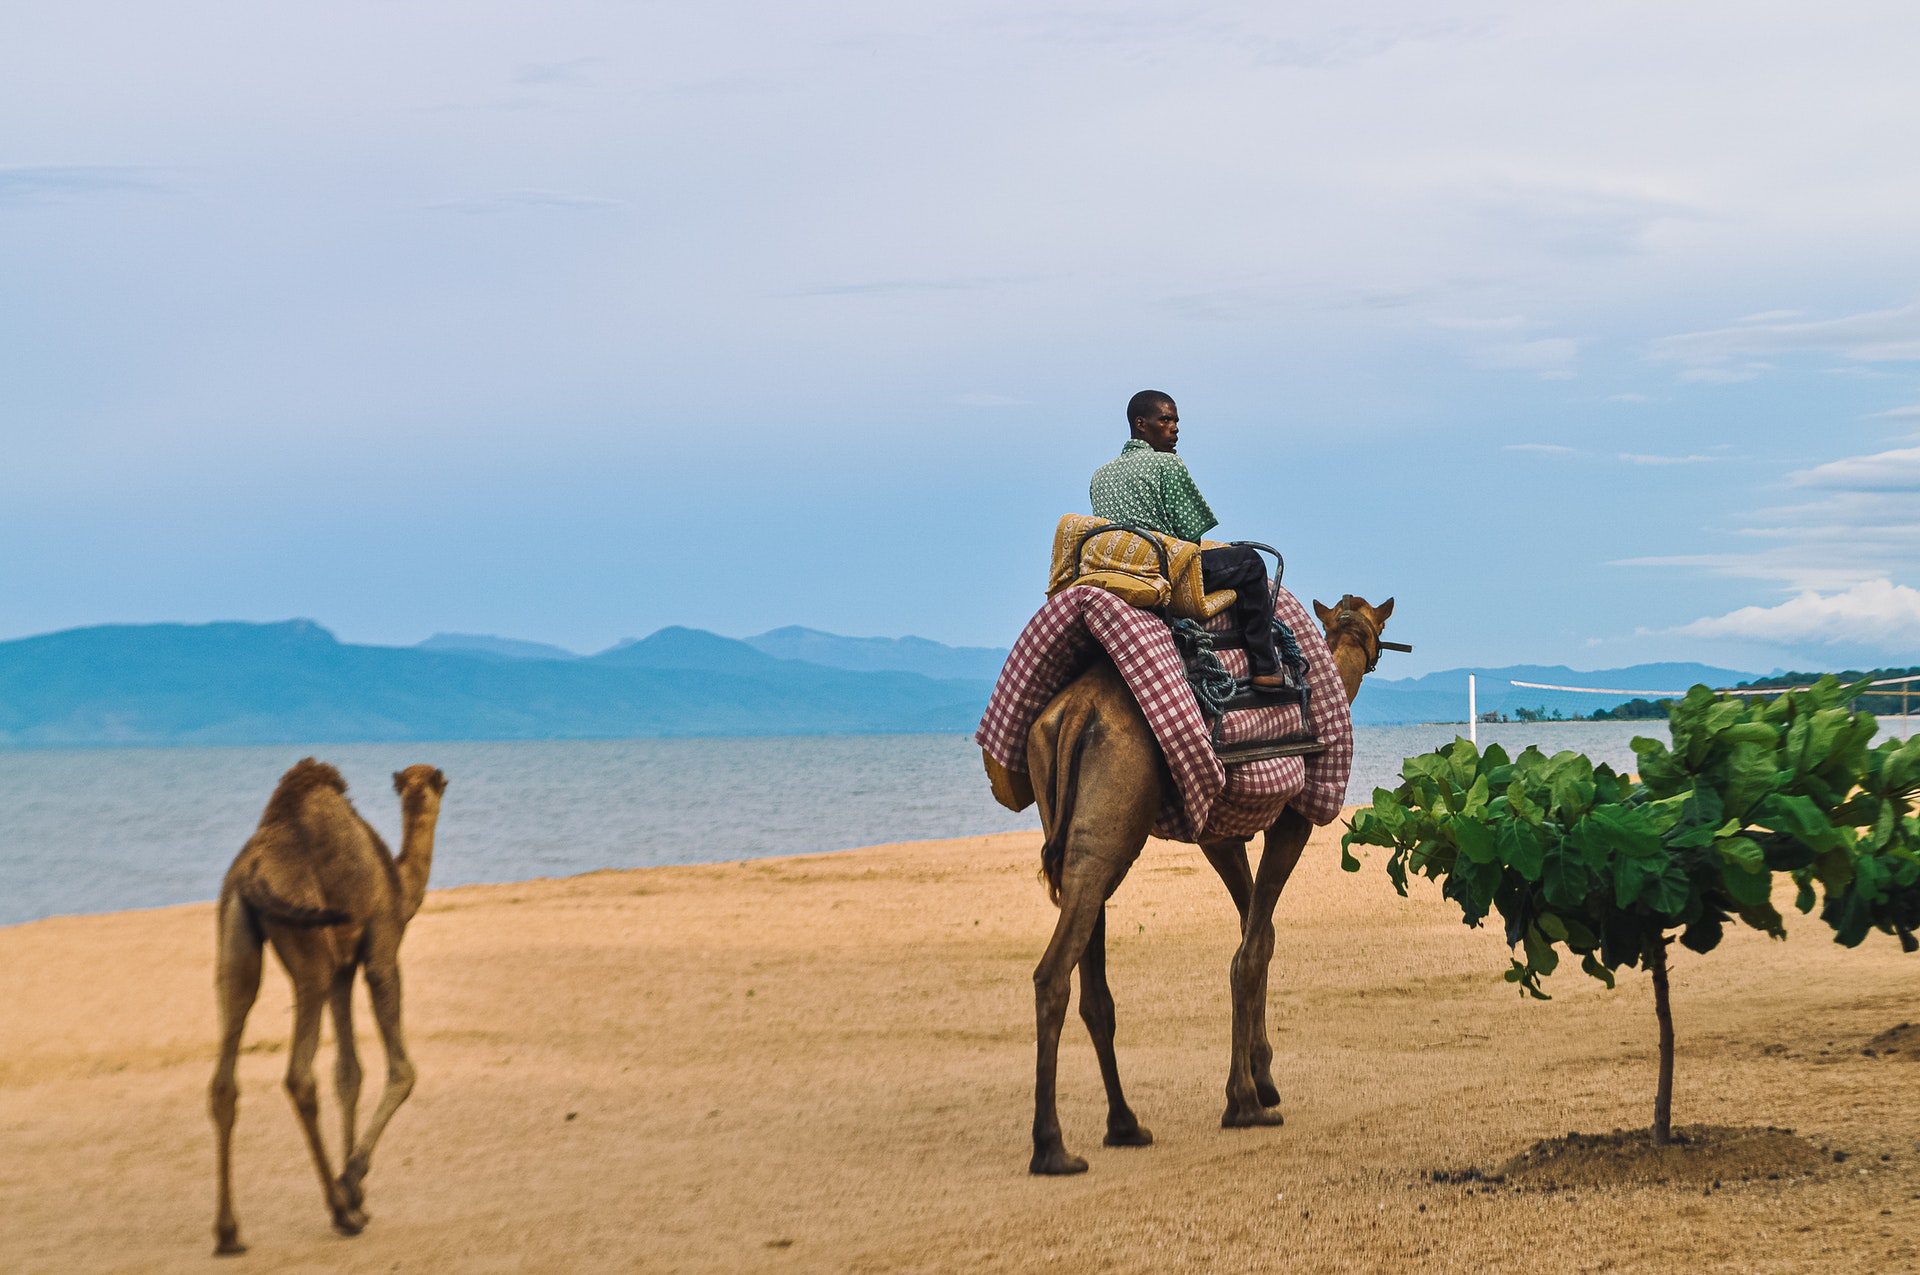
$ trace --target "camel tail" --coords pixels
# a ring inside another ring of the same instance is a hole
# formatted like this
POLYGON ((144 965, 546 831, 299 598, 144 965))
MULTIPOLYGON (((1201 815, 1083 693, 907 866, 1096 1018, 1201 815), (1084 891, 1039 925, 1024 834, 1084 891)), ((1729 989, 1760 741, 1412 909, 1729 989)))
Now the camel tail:
POLYGON ((290 926, 319 927, 341 924, 352 919, 350 913, 330 907, 309 905, 288 900, 276 895, 265 883, 254 877, 248 877, 237 884, 239 897, 256 917, 290 926))
POLYGON ((1041 873, 1047 885, 1049 898, 1057 907, 1060 899, 1067 844, 1077 798, 1078 780, 1082 754, 1096 722, 1088 720, 1077 733, 1065 765, 1052 776, 1054 789, 1049 834, 1041 848, 1041 873))

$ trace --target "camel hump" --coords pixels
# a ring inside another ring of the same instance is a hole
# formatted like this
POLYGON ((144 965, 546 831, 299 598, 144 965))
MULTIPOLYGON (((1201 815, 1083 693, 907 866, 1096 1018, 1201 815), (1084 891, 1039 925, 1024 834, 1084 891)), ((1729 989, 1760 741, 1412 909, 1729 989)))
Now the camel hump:
POLYGON ((259 917, 288 925, 303 926, 323 926, 339 924, 351 919, 351 913, 329 905, 319 882, 309 864, 274 855, 254 855, 236 883, 239 897, 259 917))
POLYGON ((311 757, 302 759, 284 773, 268 803, 262 818, 262 824, 295 820, 303 801, 310 793, 329 790, 343 797, 348 787, 345 779, 335 767, 311 757))

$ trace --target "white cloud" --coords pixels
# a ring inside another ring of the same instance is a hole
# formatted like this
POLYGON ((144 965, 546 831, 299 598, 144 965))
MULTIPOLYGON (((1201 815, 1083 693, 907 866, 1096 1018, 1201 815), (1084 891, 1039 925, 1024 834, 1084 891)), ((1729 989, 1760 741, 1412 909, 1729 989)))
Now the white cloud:
POLYGON ((1626 392, 1608 395, 1605 401, 1633 405, 1647 404, 1653 401, 1650 396, 1639 393, 1626 392))
POLYGON ((1883 418, 1900 419, 1915 419, 1920 418, 1920 404, 1912 404, 1869 414, 1861 419, 1879 419, 1883 418))
POLYGON ((527 63, 520 66, 513 77, 515 83, 524 85, 573 84, 584 82, 592 69, 602 61, 596 57, 577 57, 555 62, 527 63))
POLYGON ((1627 453, 1619 453, 1619 460, 1631 464, 1645 466, 1669 466, 1711 462, 1717 458, 1695 454, 1674 456, 1669 455, 1627 453))
POLYGON ((1569 456, 1582 454, 1576 449, 1562 445, 1536 443, 1506 444, 1502 450, 1538 455, 1569 456))
POLYGON ((1834 491, 1859 492, 1920 493, 1920 446, 1845 458, 1791 474, 1790 480, 1801 486, 1834 491))
POLYGON ((574 195, 538 190, 512 190, 465 198, 438 201, 428 205, 432 209, 465 212, 486 212, 516 209, 530 209, 572 211, 597 211, 626 207, 626 200, 574 195))
POLYGON ((1817 643, 1909 651, 1920 641, 1920 591, 1879 578, 1858 583, 1838 593, 1823 594, 1809 589, 1773 607, 1747 606, 1720 616, 1703 618, 1670 630, 1674 634, 1691 637, 1744 639, 1776 644, 1817 643))
POLYGON ((1647 556, 1618 560, 1611 565, 1695 569, 1723 577, 1774 582, 1792 590, 1841 591, 1870 580, 1909 572, 1920 559, 1920 508, 1910 491, 1820 490, 1803 504, 1753 510, 1747 525, 1724 529, 1762 547, 1741 551, 1647 556))
POLYGON ((1489 318, 1435 317, 1429 320, 1433 326, 1447 330, 1470 331, 1508 331, 1522 329, 1528 325, 1525 315, 1513 314, 1489 318))
POLYGON ((1865 363, 1920 361, 1920 302, 1894 308, 1863 312, 1825 320, 1755 317, 1729 326, 1661 337, 1652 344, 1653 359, 1686 365, 1683 380, 1748 379, 1748 377, 1710 375, 1717 371, 1767 370, 1767 363, 1755 361, 1771 357, 1814 353, 1831 354, 1865 363))
POLYGON ((1685 369, 1677 375, 1681 381, 1712 384, 1727 384, 1744 382, 1753 380, 1772 368, 1771 364, 1760 362, 1748 362, 1743 364, 1698 366, 1685 369))
POLYGON ((1473 355, 1473 360, 1480 366, 1487 369, 1533 371, 1542 375, 1571 374, 1570 365, 1577 355, 1579 343, 1573 338, 1555 337, 1493 345, 1481 349, 1473 355))
POLYGON ((78 165, 0 167, 0 205, 49 201, 122 192, 150 191, 159 189, 159 184, 147 169, 127 166, 78 165))

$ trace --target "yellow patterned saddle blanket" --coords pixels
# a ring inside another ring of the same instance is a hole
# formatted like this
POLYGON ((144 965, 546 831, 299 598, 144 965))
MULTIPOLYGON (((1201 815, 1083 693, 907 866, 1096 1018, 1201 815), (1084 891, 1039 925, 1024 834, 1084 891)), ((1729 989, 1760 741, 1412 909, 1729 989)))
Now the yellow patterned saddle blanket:
POLYGON ((1157 532, 1132 528, 1090 515, 1068 514, 1061 519, 1056 529, 1047 593, 1050 597, 1073 585, 1089 585, 1108 591, 1134 606, 1165 611, 1168 615, 1206 621, 1230 607, 1236 599, 1235 590, 1204 591, 1200 557, 1203 548, 1220 547, 1214 542, 1187 542, 1157 532))

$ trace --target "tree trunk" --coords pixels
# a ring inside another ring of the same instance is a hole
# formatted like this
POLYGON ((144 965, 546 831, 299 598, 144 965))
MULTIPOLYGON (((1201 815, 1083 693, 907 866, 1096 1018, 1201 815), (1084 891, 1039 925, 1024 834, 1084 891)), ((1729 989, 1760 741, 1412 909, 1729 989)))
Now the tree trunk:
POLYGON ((1666 955, 1667 941, 1662 937, 1654 947, 1648 962, 1653 984, 1655 1008, 1659 1029, 1660 1055, 1658 1083, 1652 1128, 1653 1141, 1657 1145, 1667 1145, 1671 1140, 1671 1104, 1674 1050, 1674 1038, 1670 1007, 1666 955))

